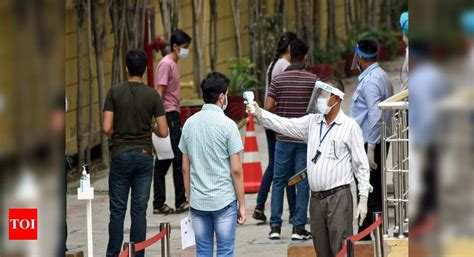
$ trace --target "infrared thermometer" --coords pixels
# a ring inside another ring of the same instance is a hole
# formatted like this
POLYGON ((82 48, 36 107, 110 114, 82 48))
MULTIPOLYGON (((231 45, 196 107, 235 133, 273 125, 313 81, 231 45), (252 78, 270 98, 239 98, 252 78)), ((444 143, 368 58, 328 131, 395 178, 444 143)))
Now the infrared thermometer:
POLYGON ((243 98, 248 102, 246 103, 250 106, 251 112, 251 113, 255 113, 255 107, 253 105, 254 99, 254 95, 253 91, 247 91, 243 92, 243 98))

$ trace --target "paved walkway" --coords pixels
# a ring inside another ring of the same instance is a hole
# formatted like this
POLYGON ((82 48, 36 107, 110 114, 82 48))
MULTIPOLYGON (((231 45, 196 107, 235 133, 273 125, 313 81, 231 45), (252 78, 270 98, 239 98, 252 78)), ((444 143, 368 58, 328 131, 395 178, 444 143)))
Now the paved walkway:
MULTIPOLYGON (((256 194, 246 194, 247 224, 238 227, 237 231, 235 256, 243 256, 250 257, 264 256, 280 257, 287 256, 287 249, 290 239, 292 226, 288 224, 288 208, 286 200, 283 215, 282 240, 272 241, 267 239, 269 228, 268 224, 260 225, 251 217, 256 201, 256 194)), ((108 187, 107 176, 97 179, 93 179, 92 183, 96 191, 96 196, 93 202, 93 218, 94 250, 95 256, 105 256, 108 237, 109 204, 107 195, 108 187)), ((68 202, 68 241, 67 245, 70 250, 82 250, 86 253, 86 219, 85 202, 78 201, 75 194, 68 194, 67 198, 68 202)), ((147 239, 159 232, 159 223, 168 221, 171 225, 171 250, 172 256, 195 256, 191 251, 181 252, 180 225, 180 220, 186 217, 188 213, 173 215, 153 215, 152 210, 152 193, 148 210, 148 224, 147 239)), ((395 92, 399 92, 399 71, 404 58, 398 58, 397 60, 381 64, 389 72, 395 92)), ((266 167, 268 160, 266 141, 263 128, 257 124, 256 131, 262 167, 266 167)), ((356 77, 344 80, 346 87, 346 96, 343 102, 343 110, 347 113, 355 87, 356 77)), ((172 176, 168 175, 166 179, 167 187, 168 205, 174 206, 174 196, 172 176)), ((160 252, 160 242, 147 249, 147 256, 157 256, 160 252)), ((130 216, 128 208, 125 223, 124 240, 129 241, 130 216)), ((266 205, 266 214, 269 219, 270 199, 266 205)), ((71 182, 69 188, 73 189, 79 182, 71 182)))

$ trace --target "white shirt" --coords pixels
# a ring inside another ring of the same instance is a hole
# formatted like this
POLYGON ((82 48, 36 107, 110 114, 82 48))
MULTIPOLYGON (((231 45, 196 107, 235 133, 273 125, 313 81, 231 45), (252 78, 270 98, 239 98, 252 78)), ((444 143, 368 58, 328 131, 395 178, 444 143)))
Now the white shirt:
POLYGON ((359 195, 367 196, 372 190, 370 183, 370 175, 368 159, 364 147, 364 141, 361 129, 353 118, 349 118, 341 109, 333 122, 328 127, 325 119, 322 114, 309 114, 300 118, 294 118, 290 119, 281 117, 262 109, 262 116, 259 120, 264 126, 282 134, 305 141, 308 145, 307 156, 307 168, 309 185, 312 191, 322 191, 329 190, 336 187, 349 184, 354 180, 354 174, 358 181, 359 195), (332 128, 326 135, 320 146, 320 130, 321 123, 323 123, 322 134, 323 136, 331 125, 334 124, 332 128), (315 165, 312 160, 319 149, 321 154, 315 165))

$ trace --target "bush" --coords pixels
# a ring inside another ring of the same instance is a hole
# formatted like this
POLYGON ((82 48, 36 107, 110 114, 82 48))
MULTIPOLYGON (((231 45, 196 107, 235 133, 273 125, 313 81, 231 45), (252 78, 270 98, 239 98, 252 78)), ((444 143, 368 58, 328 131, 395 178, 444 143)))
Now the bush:
POLYGON ((252 63, 249 58, 244 57, 240 59, 236 58, 235 59, 231 59, 229 68, 230 72, 229 78, 230 82, 229 89, 229 94, 234 95, 241 95, 244 91, 251 90, 257 85, 261 82, 254 76, 254 70, 257 64, 252 63))

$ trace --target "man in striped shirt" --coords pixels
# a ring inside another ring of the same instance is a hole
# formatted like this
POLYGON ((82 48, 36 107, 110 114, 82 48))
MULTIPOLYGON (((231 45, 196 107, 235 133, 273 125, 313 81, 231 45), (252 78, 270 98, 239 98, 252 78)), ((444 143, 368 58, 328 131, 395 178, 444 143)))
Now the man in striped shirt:
MULTIPOLYGON (((274 111, 276 106, 276 114, 282 117, 291 118, 296 118, 304 116, 314 87, 314 83, 318 80, 317 76, 305 70, 308 52, 308 45, 303 41, 299 39, 295 39, 290 44, 291 65, 282 73, 274 77, 270 84, 265 104, 267 110, 274 111)), ((282 221, 283 201, 284 190, 287 185, 287 181, 294 173, 306 168, 307 145, 303 140, 294 137, 281 134, 277 134, 277 141, 275 147, 274 175, 272 188, 270 225, 271 229, 269 236, 270 239, 280 239, 280 234, 282 221)), ((307 222, 307 212, 309 196, 309 190, 308 181, 305 179, 296 186, 296 200, 294 213, 291 221, 293 225, 292 240, 306 240, 311 238, 311 234, 304 229, 307 222)))
MULTIPOLYGON (((310 211, 311 227, 313 242, 318 256, 335 256, 341 248, 344 237, 352 235, 352 225, 353 215, 352 198, 350 187, 355 175, 357 179, 360 199, 356 215, 359 219, 359 226, 363 222, 367 213, 367 201, 368 195, 372 190, 369 180, 370 175, 368 159, 365 153, 362 131, 354 119, 347 116, 341 109, 341 102, 344 96, 344 87, 341 81, 333 78, 324 83, 319 81, 315 83, 315 87, 319 90, 320 94, 315 105, 317 114, 311 114, 298 118, 284 118, 260 109, 257 104, 247 107, 247 111, 256 117, 267 128, 271 128, 277 132, 296 139, 301 140, 308 144, 307 155, 307 168, 309 184, 311 191, 310 211)), ((309 107, 313 107, 313 100, 309 107)))

